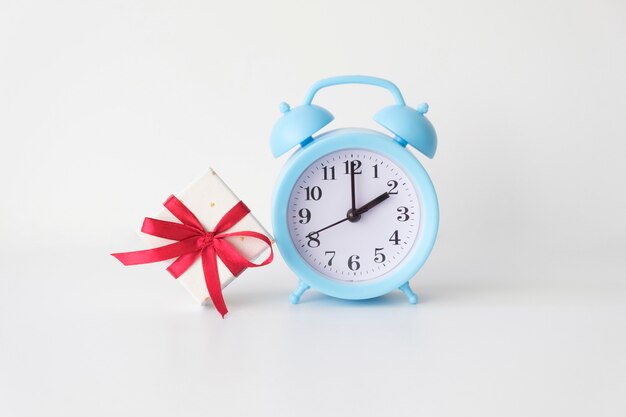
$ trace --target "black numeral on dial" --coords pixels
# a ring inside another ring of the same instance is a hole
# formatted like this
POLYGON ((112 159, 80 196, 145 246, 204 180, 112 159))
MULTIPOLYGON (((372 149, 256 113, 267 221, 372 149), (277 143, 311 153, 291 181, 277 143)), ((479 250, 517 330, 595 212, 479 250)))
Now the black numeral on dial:
POLYGON ((398 192, 396 189, 398 186, 398 182, 395 180, 389 180, 386 185, 390 187, 390 191, 389 189, 388 194, 398 194, 398 192))
POLYGON ((382 263, 385 262, 386 258, 386 257, 382 251, 385 248, 375 248, 375 253, 374 262, 378 263, 382 263))
POLYGON ((335 167, 333 166, 331 167, 325 166, 321 169, 323 169, 323 180, 335 180, 335 167))
POLYGON ((401 222, 406 222, 410 217, 408 213, 408 208, 404 206, 401 206, 397 208, 397 212, 400 213, 397 217, 397 220, 401 222))
POLYGON ((306 236, 307 240, 308 238, 307 245, 312 248, 316 248, 320 246, 319 233, 315 232, 316 233, 311 233, 306 236))
POLYGON ((395 230, 389 239, 390 243, 391 241, 393 245, 399 245, 400 241, 399 237, 398 236, 398 230, 395 230))
POLYGON ((332 266, 333 260, 336 254, 336 252, 334 251, 325 251, 325 255, 331 255, 329 259, 328 260, 327 264, 328 266, 332 266))
POLYGON ((355 271, 359 269, 361 265, 360 264, 358 261, 360 258, 360 256, 358 255, 353 255, 348 258, 348 267, 351 271, 355 271))
POLYGON ((322 191, 320 187, 319 186, 315 186, 313 187, 306 187, 304 188, 306 192, 306 200, 311 200, 311 199, 315 201, 319 200, 322 196, 322 191))
POLYGON ((306 208, 303 208, 298 211, 299 218, 300 216, 299 223, 303 224, 307 224, 310 222, 311 218, 311 214, 310 210, 306 208))
POLYGON ((354 171, 354 174, 362 174, 361 168, 362 164, 362 162, 358 160, 354 160, 350 161, 346 161, 344 162, 345 174, 350 174, 354 171))

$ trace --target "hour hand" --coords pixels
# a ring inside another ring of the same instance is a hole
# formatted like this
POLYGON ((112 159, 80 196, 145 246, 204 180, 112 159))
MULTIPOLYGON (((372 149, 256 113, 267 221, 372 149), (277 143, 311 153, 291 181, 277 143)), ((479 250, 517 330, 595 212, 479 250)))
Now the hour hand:
POLYGON ((356 214, 359 215, 364 213, 389 198, 389 192, 385 192, 380 195, 364 205, 356 210, 356 214))

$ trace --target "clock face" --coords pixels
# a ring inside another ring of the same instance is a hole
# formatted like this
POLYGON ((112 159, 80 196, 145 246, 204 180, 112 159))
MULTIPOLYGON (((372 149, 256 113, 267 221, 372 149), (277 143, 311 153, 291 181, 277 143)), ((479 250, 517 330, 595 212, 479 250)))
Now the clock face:
POLYGON ((326 155, 307 167, 296 182, 288 200, 288 227, 291 238, 301 257, 313 268, 328 278, 348 283, 356 283, 381 278, 402 262, 410 251, 418 237, 421 211, 417 190, 409 178, 398 165, 388 158, 375 152, 361 149, 344 149, 326 155))

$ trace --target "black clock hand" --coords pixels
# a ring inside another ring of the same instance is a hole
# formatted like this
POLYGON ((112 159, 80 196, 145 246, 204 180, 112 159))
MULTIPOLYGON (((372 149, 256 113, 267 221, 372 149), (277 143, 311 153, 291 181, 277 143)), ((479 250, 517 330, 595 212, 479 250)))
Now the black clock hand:
POLYGON ((307 237, 318 234, 323 231, 335 226, 348 220, 348 217, 345 218, 340 220, 334 223, 316 231, 312 232, 311 232, 305 236, 307 237))
POLYGON ((359 215, 364 213, 389 198, 389 194, 388 192, 384 192, 384 193, 375 198, 361 207, 356 210, 356 214, 359 215))
POLYGON ((355 170, 354 161, 351 161, 350 167, 351 173, 351 209, 356 212, 356 202, 355 181, 355 170))

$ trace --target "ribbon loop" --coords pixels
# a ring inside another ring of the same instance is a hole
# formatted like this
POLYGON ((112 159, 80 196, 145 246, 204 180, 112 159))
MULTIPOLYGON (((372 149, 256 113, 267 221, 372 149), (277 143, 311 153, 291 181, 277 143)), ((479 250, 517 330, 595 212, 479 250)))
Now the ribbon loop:
POLYGON ((157 262, 176 258, 167 269, 175 278, 180 277, 200 257, 202 261, 203 271, 208 292, 215 307, 223 318, 228 311, 223 297, 217 264, 217 257, 219 257, 235 278, 244 270, 249 267, 259 267, 269 264, 273 259, 273 249, 270 239, 263 234, 251 231, 223 233, 231 228, 247 215, 251 211, 241 200, 223 216, 212 231, 207 231, 193 213, 178 199, 172 194, 163 205, 182 223, 171 222, 157 219, 145 218, 142 228, 142 232, 155 236, 177 241, 171 244, 147 250, 111 254, 125 265, 133 265, 157 262), (234 236, 258 239, 267 244, 270 250, 269 256, 259 264, 253 263, 237 251, 225 238, 234 236))

